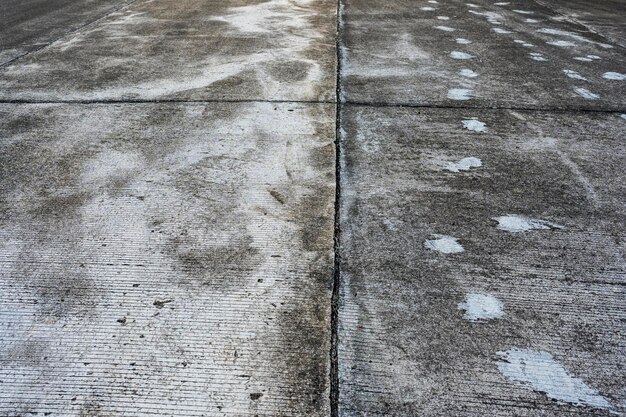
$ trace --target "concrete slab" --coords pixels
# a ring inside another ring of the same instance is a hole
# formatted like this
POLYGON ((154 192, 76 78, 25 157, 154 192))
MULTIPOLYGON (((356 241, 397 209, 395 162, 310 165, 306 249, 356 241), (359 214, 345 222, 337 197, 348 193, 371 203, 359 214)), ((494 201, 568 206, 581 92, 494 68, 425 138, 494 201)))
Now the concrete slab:
MULTIPOLYGON (((626 82, 603 78, 606 72, 623 74, 626 63, 623 48, 603 36, 591 32, 584 26, 568 20, 562 15, 538 4, 523 1, 489 2, 485 0, 470 3, 458 0, 432 2, 418 1, 383 2, 374 0, 345 1, 343 20, 343 37, 342 88, 345 100, 356 103, 378 103, 435 106, 558 109, 588 109, 623 110, 626 106, 626 82)), ((616 4, 612 20, 619 21, 623 11, 616 4)))
POLYGON ((289 0, 216 2, 205 0, 141 0, 113 14, 86 29, 58 41, 46 48, 0 70, 0 99, 52 101, 89 100, 264 100, 334 101, 336 73, 335 54, 336 3, 329 0, 289 0))
POLYGON ((292 415, 323 416, 329 413, 330 288, 332 279, 335 105, 250 103, 230 104, 6 104, 0 106, 0 327, 0 415, 176 415, 197 416, 292 415))
POLYGON ((40 49, 60 37, 74 31, 127 4, 130 0, 103 0, 99 1, 87 0, 3 0, 0 4, 0 66, 32 51, 40 49))
POLYGON ((342 112, 341 229, 341 296, 339 316, 339 411, 341 416, 369 415, 470 416, 607 416, 626 413, 625 368, 624 283, 626 279, 624 185, 626 120, 618 114, 585 112, 490 111, 469 109, 378 108, 347 105, 342 112))

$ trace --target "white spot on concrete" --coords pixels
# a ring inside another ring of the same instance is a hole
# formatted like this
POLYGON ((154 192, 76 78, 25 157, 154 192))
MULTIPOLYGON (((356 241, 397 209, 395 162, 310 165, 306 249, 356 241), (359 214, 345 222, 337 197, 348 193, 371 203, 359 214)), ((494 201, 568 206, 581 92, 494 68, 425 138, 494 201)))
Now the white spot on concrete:
POLYGON ((563 72, 566 76, 570 78, 584 81, 588 81, 587 79, 575 71, 574 70, 564 69, 563 72))
POLYGON ((447 95, 448 99, 455 100, 469 100, 473 95, 473 91, 470 89, 455 88, 453 89, 449 89, 447 95))
POLYGON ((570 37, 579 41, 584 42, 595 44, 603 48, 609 49, 614 47, 611 45, 596 42, 588 39, 578 34, 578 33, 549 28, 542 28, 536 30, 537 32, 547 34, 553 35, 570 37))
POLYGON ((591 100, 595 100, 599 98, 600 97, 596 94, 595 94, 584 88, 579 87, 577 87, 573 89, 578 95, 586 99, 591 100))
POLYGON ((614 80, 621 81, 626 80, 626 74, 619 73, 615 72, 606 72, 601 76, 604 78, 608 80, 614 80))
POLYGON ((438 1, 436 0, 428 0, 428 3, 434 4, 438 4, 438 1))
POLYGON ((594 389, 585 384, 581 379, 570 376, 563 366, 555 360, 549 352, 535 351, 528 349, 513 348, 509 350, 497 352, 501 359, 497 364, 501 373, 510 380, 528 384, 535 390, 545 393, 550 398, 564 403, 568 403, 578 406, 587 406, 599 408, 611 408, 610 403, 594 389))
POLYGON ((532 11, 520 10, 514 9, 513 12, 520 14, 529 15, 534 14, 534 12, 532 11))
POLYGON ((495 3, 494 4, 494 5, 499 6, 503 6, 510 5, 510 2, 497 2, 495 3))
POLYGON ((523 22, 527 23, 536 24, 534 23, 539 23, 542 21, 538 19, 528 18, 523 22))
POLYGON ((447 254, 451 254, 464 252, 464 248, 458 243, 458 238, 453 237, 445 235, 433 234, 434 239, 426 240, 424 243, 424 245, 427 249, 436 251, 447 254))
POLYGON ((437 19, 440 20, 446 20, 446 21, 450 19, 448 16, 437 16, 437 19))
POLYGON ((531 58, 532 59, 536 61, 547 61, 547 59, 540 53, 531 53, 529 54, 531 58))
POLYGON ((579 61, 586 62, 591 62, 594 61, 590 58, 586 57, 574 57, 574 59, 579 61))
POLYGON ((419 8, 424 11, 432 11, 436 10, 436 8, 429 6, 426 6, 419 8))
POLYGON ((561 40, 557 40, 555 41, 549 41, 545 43, 555 46, 564 47, 573 47, 578 45, 574 42, 561 40))
POLYGON ((500 28, 492 28, 493 31, 499 34, 510 34, 514 32, 500 28))
POLYGON ((456 30, 457 29, 446 26, 436 26, 433 28, 447 32, 452 32, 456 30))
POLYGON ((456 43, 461 44, 469 44, 473 43, 469 40, 464 38, 457 38, 455 39, 456 43))
POLYGON ((474 56, 464 52, 458 51, 454 51, 450 52, 450 57, 454 59, 466 60, 469 59, 475 58, 474 56))
POLYGON ((509 215, 496 217, 491 219, 498 222, 497 229, 514 233, 524 232, 532 230, 538 230, 561 229, 564 227, 563 226, 544 220, 538 219, 534 219, 524 216, 507 214, 509 215))
POLYGON ((488 294, 470 293, 466 295, 464 302, 458 304, 458 310, 465 310, 463 318, 471 321, 495 319, 503 317, 505 314, 503 310, 504 304, 498 299, 492 295, 488 294))
POLYGON ((486 20, 490 23, 495 25, 499 25, 501 24, 500 20, 503 18, 500 14, 493 12, 480 12, 473 10, 468 10, 468 12, 477 15, 486 17, 486 20))
POLYGON ((481 7, 475 4, 470 3, 466 3, 467 6, 471 8, 476 8, 481 7))
POLYGON ((459 73, 461 76, 470 78, 474 78, 479 76, 479 73, 476 72, 470 69, 461 69, 459 73))
POLYGON ((462 121, 463 127, 464 128, 468 130, 483 133, 487 131, 487 128, 485 123, 480 121, 476 119, 468 119, 462 121))
POLYGON ((473 157, 467 157, 462 159, 457 162, 451 162, 447 164, 446 170, 453 172, 466 171, 470 170, 472 168, 477 168, 482 166, 482 162, 479 158, 473 157))
POLYGON ((621 118, 626 120, 626 114, 620 114, 620 116, 621 118))

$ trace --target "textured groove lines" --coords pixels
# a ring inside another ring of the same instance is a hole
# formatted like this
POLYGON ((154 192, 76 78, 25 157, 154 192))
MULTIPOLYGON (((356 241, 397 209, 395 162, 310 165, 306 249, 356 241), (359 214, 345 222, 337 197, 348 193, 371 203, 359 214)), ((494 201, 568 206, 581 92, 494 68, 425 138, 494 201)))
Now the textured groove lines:
POLYGON ((606 416, 625 412, 624 380, 626 329, 623 325, 626 270, 623 254, 625 213, 622 202, 626 189, 619 177, 626 160, 623 138, 626 124, 614 114, 571 113, 557 118, 553 113, 446 109, 375 108, 348 104, 344 107, 342 144, 345 157, 342 179, 341 295, 339 336, 340 415, 501 416, 606 416), (470 155, 482 164, 463 171, 446 168, 470 155))
POLYGON ((0 364, 0 414, 103 415, 266 415, 327 415, 329 390, 330 290, 333 233, 335 105, 213 104, 39 105, 5 105, 0 108, 1 140, 0 299, 0 364))

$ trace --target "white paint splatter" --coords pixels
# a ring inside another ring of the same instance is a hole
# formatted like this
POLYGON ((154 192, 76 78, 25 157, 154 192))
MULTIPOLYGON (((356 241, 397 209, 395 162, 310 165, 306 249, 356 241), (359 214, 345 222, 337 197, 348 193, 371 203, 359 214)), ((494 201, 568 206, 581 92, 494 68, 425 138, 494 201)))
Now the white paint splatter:
POLYGON ((604 78, 608 80, 614 80, 621 81, 626 80, 626 74, 619 73, 615 72, 606 72, 601 76, 604 78))
POLYGON ((446 21, 450 19, 448 16, 437 16, 437 19, 440 20, 446 20, 446 21))
POLYGON ((561 40, 557 40, 555 41, 549 41, 545 43, 555 46, 564 47, 573 47, 578 45, 574 42, 561 40))
POLYGON ((581 379, 570 376, 563 366, 555 360, 551 354, 547 352, 516 348, 509 349, 511 350, 496 352, 501 358, 497 365, 501 373, 511 380, 530 385, 533 389, 544 393, 550 398, 564 403, 568 403, 578 406, 589 406, 599 408, 610 408, 611 406, 607 399, 600 395, 597 390, 586 385, 581 379))
POLYGON ((531 58, 532 59, 536 61, 547 61, 547 59, 540 53, 531 53, 529 54, 531 58))
POLYGON ((545 220, 535 219, 520 215, 515 215, 507 214, 506 216, 502 216, 491 218, 498 222, 497 229, 514 233, 524 232, 532 230, 538 230, 561 229, 564 227, 562 226, 545 220))
POLYGON ((461 69, 459 73, 461 76, 470 78, 474 78, 479 76, 479 73, 476 72, 470 69, 461 69))
POLYGON ((482 162, 479 158, 473 157, 467 157, 462 159, 457 162, 450 162, 445 169, 452 172, 467 171, 473 168, 477 168, 482 166, 482 162))
POLYGON ((533 11, 519 10, 516 9, 512 11, 519 14, 530 15, 535 13, 533 11))
POLYGON ((503 310, 504 304, 498 299, 492 295, 488 294, 470 293, 466 295, 464 302, 458 304, 458 310, 465 310, 463 318, 473 322, 480 320, 484 320, 495 319, 503 317, 505 314, 503 310))
POLYGON ((529 23, 533 24, 535 23, 539 23, 542 21, 538 19, 528 18, 526 20, 525 18, 525 23, 529 23))
POLYGON ((510 4, 510 2, 497 2, 495 3, 494 4, 494 5, 499 6, 505 6, 510 4))
POLYGON ((473 90, 469 89, 453 88, 455 89, 449 89, 447 95, 448 99, 455 100, 468 100, 472 98, 473 94, 473 90))
POLYGON ((457 51, 453 51, 451 52, 450 53, 450 57, 454 59, 457 59, 464 60, 476 58, 474 56, 464 52, 457 51))
POLYGON ((481 7, 475 4, 470 3, 466 3, 467 6, 472 8, 476 8, 481 7))
POLYGON ((486 20, 490 23, 495 25, 499 25, 501 24, 500 19, 502 19, 502 15, 499 14, 494 12, 480 12, 473 10, 468 10, 468 12, 477 15, 486 17, 486 20))
POLYGON ((424 243, 424 245, 427 249, 436 251, 447 254, 451 254, 464 252, 464 248, 458 243, 458 238, 453 237, 445 235, 433 234, 434 239, 426 240, 424 243))
POLYGON ((434 4, 438 4, 438 1, 436 0, 428 0, 428 3, 434 4))
POLYGON ((456 43, 461 44, 469 44, 473 43, 469 40, 464 38, 457 38, 455 39, 456 43))
POLYGON ((553 35, 570 37, 579 41, 584 42, 595 44, 603 48, 608 49, 614 48, 613 46, 608 44, 600 43, 590 40, 578 34, 578 33, 549 28, 543 28, 535 30, 538 31, 536 32, 553 35))
POLYGON ((492 28, 493 31, 499 34, 510 34, 514 32, 500 28, 492 28))
POLYGON ((433 28, 440 30, 448 32, 452 32, 456 30, 457 29, 446 26, 436 26, 433 28))
POLYGON ((577 87, 573 89, 578 95, 586 99, 591 100, 595 100, 599 98, 600 97, 596 94, 595 94, 584 88, 579 87, 577 87))
POLYGON ((592 60, 591 58, 583 57, 574 57, 574 59, 579 61, 586 62, 591 62, 592 60))
POLYGON ((432 11, 436 10, 436 8, 428 6, 424 6, 424 7, 419 8, 424 11, 432 11))
POLYGON ((570 78, 584 81, 588 81, 587 79, 575 71, 567 69, 564 69, 563 72, 566 76, 570 78))
POLYGON ((487 131, 487 128, 485 123, 476 119, 468 119, 462 121, 463 127, 464 128, 468 130, 483 133, 487 131))

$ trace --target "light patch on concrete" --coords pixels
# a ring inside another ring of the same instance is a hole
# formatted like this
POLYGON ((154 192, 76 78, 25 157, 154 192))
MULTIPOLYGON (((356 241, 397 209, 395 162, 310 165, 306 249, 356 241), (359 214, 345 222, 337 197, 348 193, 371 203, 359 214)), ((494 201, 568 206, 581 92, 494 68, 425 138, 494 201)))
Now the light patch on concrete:
POLYGON ((500 20, 502 20, 503 16, 497 13, 493 12, 480 12, 473 10, 468 10, 468 12, 473 14, 476 15, 485 17, 488 22, 492 24, 499 25, 501 24, 500 20))
POLYGON ((450 19, 448 16, 437 16, 437 19, 440 20, 446 20, 446 21, 450 19))
POLYGON ((463 127, 464 128, 468 130, 483 133, 487 131, 487 127, 485 123, 476 119, 467 119, 462 121, 463 127))
POLYGON ((520 215, 515 215, 507 214, 506 216, 502 216, 491 218, 498 222, 497 229, 513 233, 518 233, 533 230, 539 230, 562 229, 563 226, 544 220, 539 219, 535 219, 520 215))
POLYGON ((584 81, 588 81, 587 79, 574 70, 564 69, 563 72, 566 76, 570 78, 584 81))
POLYGON ((503 6, 510 5, 510 2, 497 2, 495 3, 494 4, 494 5, 499 6, 503 6))
POLYGON ((591 62, 595 60, 600 60, 601 58, 601 57, 594 55, 588 55, 584 57, 574 57, 574 59, 579 61, 586 62, 591 62))
POLYGON ((578 95, 586 99, 591 100, 595 100, 599 98, 599 96, 598 95, 593 93, 587 89, 581 87, 577 87, 573 89, 578 95))
POLYGON ((547 41, 546 43, 550 45, 561 47, 573 47, 577 46, 577 44, 573 42, 569 41, 559 40, 555 40, 557 41, 547 41))
POLYGON ((626 114, 620 114, 620 117, 625 120, 626 120, 626 114))
POLYGON ((611 80, 621 81, 626 80, 626 74, 619 73, 615 72, 605 72, 602 76, 604 79, 611 80))
POLYGON ((452 32, 456 31, 456 29, 451 27, 445 26, 436 26, 433 28, 447 32, 452 32))
POLYGON ((600 395, 596 389, 590 387, 581 380, 570 375, 561 364, 556 361, 550 353, 542 351, 534 351, 529 349, 513 348, 509 350, 496 352, 501 358, 497 365, 500 372, 510 380, 530 385, 533 389, 544 393, 550 398, 560 402, 572 404, 578 406, 587 406, 606 409, 612 407, 607 399, 600 395))
POLYGON ((499 28, 492 28, 492 29, 495 33, 502 34, 510 34, 514 32, 505 29, 499 28))
POLYGON ((471 8, 478 8, 481 6, 474 4, 470 3, 466 3, 467 6, 471 8))
POLYGON ((471 59, 475 58, 475 56, 469 54, 464 52, 458 51, 453 51, 451 52, 450 53, 450 57, 454 59, 464 60, 471 59))
POLYGON ((470 44, 473 42, 469 40, 464 38, 457 38, 455 39, 456 43, 461 44, 470 44))
POLYGON ((524 20, 525 23, 529 23, 534 24, 542 22, 540 21, 542 20, 532 18, 528 18, 524 20))
POLYGON ((541 28, 536 30, 536 32, 546 34, 569 37, 582 42, 590 43, 595 44, 603 48, 608 49, 614 48, 612 47, 614 46, 606 44, 593 41, 582 36, 575 32, 565 31, 557 29, 547 28, 541 28))
POLYGON ((464 77, 470 78, 474 78, 479 76, 479 73, 476 72, 470 69, 465 68, 460 70, 459 74, 464 77))
POLYGON ((434 239, 425 240, 424 245, 427 249, 437 251, 446 254, 452 254, 464 252, 464 249, 461 244, 458 243, 458 238, 452 237, 447 235, 433 234, 434 239))
POLYGON ((467 171, 473 168, 477 168, 482 166, 482 160, 476 157, 467 157, 462 159, 457 162, 450 162, 445 169, 452 172, 467 171))
POLYGON ((540 53, 530 53, 529 55, 531 59, 536 60, 534 61, 543 62, 548 60, 540 53))
POLYGON ((428 0, 428 3, 434 4, 438 4, 438 1, 436 0, 428 0))
POLYGON ((464 302, 458 304, 458 309, 465 311, 463 318, 473 322, 480 320, 487 320, 500 318, 504 316, 504 304, 494 296, 489 294, 470 293, 465 296, 464 302))
POLYGON ((522 10, 514 9, 513 12, 520 14, 529 15, 534 14, 534 12, 532 11, 522 10))
POLYGON ((419 8, 424 11, 432 11, 436 10, 436 8, 429 6, 426 6, 419 8))
POLYGON ((472 98, 473 96, 473 90, 469 89, 457 88, 452 88, 454 89, 449 89, 447 95, 448 99, 455 100, 468 100, 472 98))

